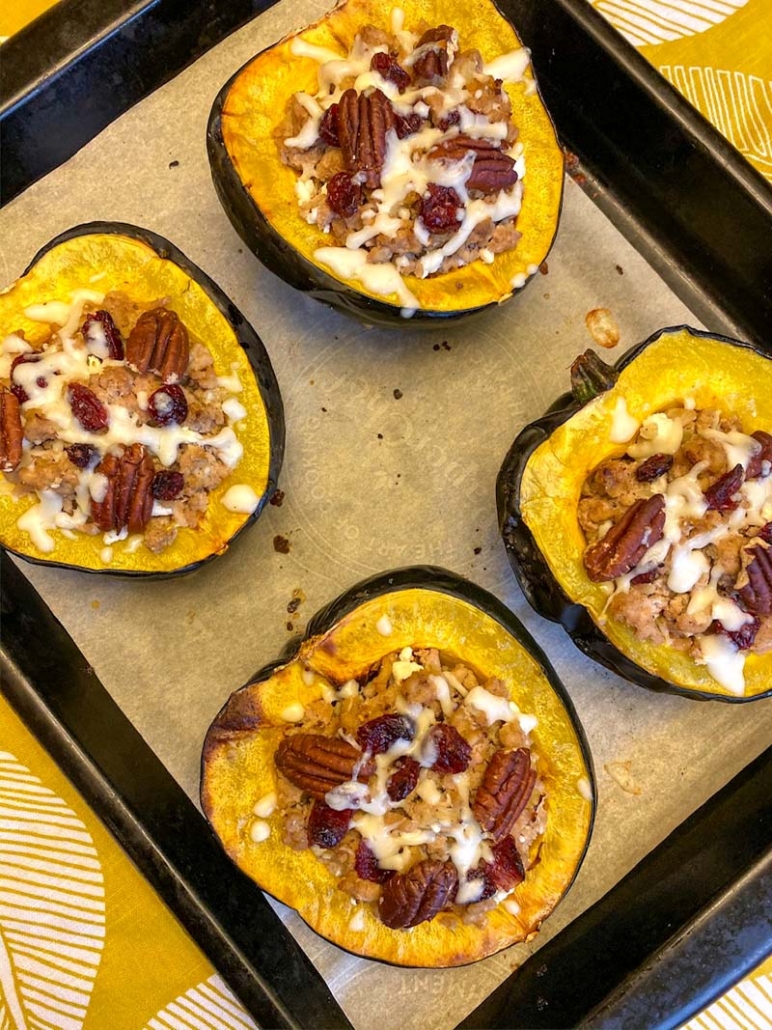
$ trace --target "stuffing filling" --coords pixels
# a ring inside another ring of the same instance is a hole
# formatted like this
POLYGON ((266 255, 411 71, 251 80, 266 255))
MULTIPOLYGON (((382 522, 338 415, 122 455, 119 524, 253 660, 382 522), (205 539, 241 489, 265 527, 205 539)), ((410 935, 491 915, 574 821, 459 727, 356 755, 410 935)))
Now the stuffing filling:
MULTIPOLYGON (((481 680, 468 666, 444 660, 436 649, 403 649, 384 658, 361 683, 352 679, 337 690, 325 683, 324 697, 310 704, 288 731, 276 755, 277 796, 259 800, 253 811, 259 816, 279 810, 283 843, 298 851, 310 848, 354 901, 372 904, 380 920, 396 929, 417 924, 440 913, 477 925, 501 902, 516 912, 515 899, 507 899, 536 861, 547 818, 547 800, 531 735, 537 719, 520 712, 500 679, 481 680), (352 747, 353 771, 321 792, 307 777, 308 765, 287 760, 287 753, 299 746, 311 758, 310 739, 317 745, 352 747), (418 913, 400 909, 406 893, 424 898, 418 913), (435 885, 425 896, 426 877, 435 885)), ((252 840, 265 839, 260 818, 249 824, 252 840)))
POLYGON ((331 236, 331 245, 316 251, 316 258, 344 276, 361 279, 377 292, 384 292, 384 266, 392 265, 401 276, 426 277, 441 274, 479 260, 491 264, 495 255, 516 248, 520 235, 516 227, 522 197, 525 162, 504 82, 524 81, 529 56, 523 48, 485 63, 477 50, 461 50, 457 31, 446 24, 420 32, 407 31, 394 10, 390 32, 370 25, 363 28, 345 58, 295 39, 292 52, 319 60, 319 89, 316 95, 295 93, 278 134, 283 141, 281 159, 299 173, 296 189, 302 217, 331 236))
MULTIPOLYGON (((748 653, 765 654, 772 649, 772 436, 760 430, 746 435, 739 419, 713 409, 698 410, 687 402, 655 414, 636 425, 624 454, 600 464, 585 480, 577 514, 588 543, 584 562, 592 579, 614 583, 606 614, 631 626, 639 639, 669 646, 688 653, 728 690, 741 695, 745 690, 744 666, 748 653), (634 515, 645 510, 655 514, 636 525, 634 515)), ((616 410, 615 426, 628 424, 629 414, 616 410)))
POLYGON ((242 388, 235 372, 219 378, 206 345, 190 339, 185 326, 163 300, 140 306, 121 293, 101 294, 85 289, 74 294, 72 305, 53 302, 26 309, 27 317, 51 326, 49 337, 33 347, 19 331, 0 343, 0 397, 3 407, 2 469, 7 488, 16 496, 36 495, 38 501, 17 522, 40 551, 51 552, 57 547, 53 532, 75 540, 78 534, 104 535, 103 562, 111 561, 111 546, 122 540, 130 552, 143 545, 157 554, 173 543, 180 527, 196 527, 206 512, 210 495, 237 466, 243 451, 233 425, 247 414, 237 396, 242 388))

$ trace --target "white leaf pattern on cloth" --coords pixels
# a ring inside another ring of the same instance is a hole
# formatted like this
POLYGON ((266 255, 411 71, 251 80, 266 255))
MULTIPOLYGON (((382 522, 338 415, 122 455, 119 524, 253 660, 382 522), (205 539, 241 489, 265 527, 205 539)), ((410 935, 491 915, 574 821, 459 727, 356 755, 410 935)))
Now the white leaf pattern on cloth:
POLYGON ((222 1030, 258 1030, 257 1025, 219 975, 215 975, 176 998, 147 1023, 143 1030, 222 1030))
POLYGON ((62 800, 8 752, 0 751, 0 1030, 82 1030, 101 956, 105 933, 104 885, 98 854, 86 826, 62 800))
POLYGON ((755 161, 762 173, 772 177, 772 82, 753 75, 747 75, 738 70, 720 69, 703 66, 663 65, 658 69, 744 156, 755 161))
POLYGON ((656 44, 698 34, 722 22, 736 10, 745 6, 748 0, 650 0, 591 0, 593 6, 597 7, 618 30, 634 45, 656 44))

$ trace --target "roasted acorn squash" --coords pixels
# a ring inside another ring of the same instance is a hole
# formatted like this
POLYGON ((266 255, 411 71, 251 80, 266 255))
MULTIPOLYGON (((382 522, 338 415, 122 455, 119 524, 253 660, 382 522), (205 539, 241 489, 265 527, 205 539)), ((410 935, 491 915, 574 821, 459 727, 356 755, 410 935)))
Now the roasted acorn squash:
POLYGON ((542 652, 513 615, 490 594, 450 573, 434 568, 409 568, 378 576, 354 587, 313 618, 294 658, 269 665, 231 696, 210 727, 203 750, 201 796, 204 812, 228 854, 259 886, 294 909, 319 935, 356 954, 406 966, 449 966, 467 964, 533 935, 572 883, 588 845, 594 814, 594 774, 584 734, 568 695, 542 652), (539 718, 534 737, 545 764, 548 804, 547 828, 538 858, 512 896, 521 908, 516 916, 499 904, 476 926, 440 915, 409 930, 393 930, 379 921, 370 905, 358 905, 357 923, 352 922, 353 902, 327 868, 309 849, 296 851, 281 841, 277 812, 270 815, 268 836, 257 844, 249 833, 255 802, 276 790, 274 755, 285 733, 288 706, 308 706, 324 694, 317 674, 337 686, 361 677, 388 653, 411 645, 434 648, 484 674, 504 679, 521 708, 539 718))
MULTIPOLYGON (((357 32, 367 24, 388 28, 390 9, 373 0, 345 0, 318 22, 264 50, 237 72, 221 90, 211 110, 208 128, 208 152, 215 187, 228 217, 246 244, 267 267, 296 288, 371 323, 404 324, 402 315, 411 314, 414 322, 429 324, 470 315, 502 302, 523 286, 547 257, 556 233, 562 197, 564 161, 552 124, 533 80, 507 84, 513 119, 525 148, 526 170, 523 204, 516 225, 522 236, 516 249, 497 255, 490 265, 478 260, 467 266, 426 280, 407 275, 404 281, 421 306, 403 310, 395 293, 385 297, 367 290, 361 282, 337 276, 313 257, 315 249, 329 245, 330 237, 301 218, 295 191, 296 173, 280 161, 281 128, 288 102, 296 91, 316 91, 318 62, 312 58, 295 56, 290 48, 296 38, 343 55, 349 52, 357 32)), ((433 0, 411 0, 400 4, 406 30, 448 23, 458 30, 462 49, 478 48, 485 62, 522 47, 514 29, 491 0, 479 0, 474 4, 433 0)))
POLYGON ((715 408, 740 418, 745 433, 768 430, 772 422, 772 359, 759 347, 682 326, 663 329, 622 356, 613 369, 598 362, 588 373, 574 379, 574 393, 561 397, 543 417, 521 430, 503 464, 497 480, 497 503, 500 529, 511 565, 527 599, 539 614, 561 623, 584 653, 638 685, 700 699, 742 702, 772 695, 772 653, 749 655, 745 665, 746 690, 741 697, 728 691, 685 652, 639 639, 628 625, 602 615, 609 595, 588 577, 583 561, 586 542, 576 514, 581 490, 589 473, 607 459, 624 453, 625 445, 611 443, 609 433, 618 399, 623 398, 629 414, 639 421, 689 396, 698 408, 715 408))
POLYGON ((23 275, 0 294, 0 341, 21 329, 30 344, 47 339, 50 326, 26 316, 28 307, 51 301, 69 304, 73 290, 90 289, 105 293, 117 290, 139 305, 161 300, 178 313, 193 340, 204 342, 214 360, 214 371, 220 376, 239 375, 242 384, 241 401, 246 413, 238 431, 244 454, 232 473, 209 496, 209 506, 198 528, 181 528, 175 541, 159 554, 142 546, 133 550, 115 546, 108 566, 101 553, 104 546, 103 536, 56 532, 55 548, 47 553, 35 547, 29 534, 18 527, 18 518, 36 503, 32 496, 14 498, 7 482, 0 496, 0 545, 28 561, 95 572, 128 575, 154 575, 187 572, 225 551, 238 532, 255 520, 275 490, 284 450, 284 417, 278 386, 267 353, 257 334, 217 285, 168 241, 147 230, 120 223, 96 222, 75 227, 57 236, 36 255, 23 275), (259 501, 252 513, 227 510, 221 499, 233 484, 248 486, 259 501))

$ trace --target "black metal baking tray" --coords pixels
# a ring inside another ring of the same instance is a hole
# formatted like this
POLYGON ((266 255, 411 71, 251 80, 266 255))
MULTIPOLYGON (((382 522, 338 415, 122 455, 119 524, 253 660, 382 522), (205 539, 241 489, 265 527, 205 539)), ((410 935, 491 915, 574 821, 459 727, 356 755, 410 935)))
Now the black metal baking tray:
MULTIPOLYGON (((501 5, 532 50, 540 82, 565 147, 577 156, 589 189, 694 311, 720 312, 723 329, 767 345, 772 313, 772 188, 588 6, 575 0, 504 0, 501 5)), ((675 1026, 754 966, 772 947, 769 865, 772 848, 772 752, 764 754, 699 810, 598 903, 547 944, 467 1019, 468 1026, 675 1026)), ((222 855, 197 811, 99 683, 81 653, 10 559, 1 556, 2 640, 0 663, 4 691, 262 1024, 268 1026, 346 1026, 348 1022, 318 975, 260 894, 222 855), (42 638, 51 643, 46 655, 29 645, 42 638)), ((49 13, 4 45, 0 133, 4 202, 62 162, 116 117, 271 3, 242 0, 149 0, 62 0, 49 13)))

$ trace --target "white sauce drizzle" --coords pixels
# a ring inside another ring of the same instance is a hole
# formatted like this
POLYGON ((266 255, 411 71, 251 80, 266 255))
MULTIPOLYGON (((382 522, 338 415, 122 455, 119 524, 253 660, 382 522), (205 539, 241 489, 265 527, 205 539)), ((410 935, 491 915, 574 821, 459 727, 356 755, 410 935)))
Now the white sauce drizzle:
POLYGON ((257 819, 252 822, 250 830, 250 839, 255 843, 261 843, 268 839, 271 833, 270 826, 268 823, 262 820, 257 819))
POLYGON ((253 814, 261 818, 266 818, 273 814, 276 808, 277 802, 277 794, 274 792, 270 792, 258 800, 253 807, 253 814))
POLYGON ((699 646, 703 656, 704 662, 711 676, 722 686, 738 696, 742 696, 745 691, 745 681, 744 674, 745 654, 737 649, 728 638, 721 634, 703 635, 699 639, 699 646))
POLYGON ((303 720, 305 713, 305 707, 299 702, 293 702, 284 708, 280 713, 280 717, 284 722, 296 723, 303 720))
POLYGON ((379 619, 376 624, 376 628, 378 633, 384 636, 390 636, 393 630, 392 624, 388 616, 384 614, 379 619))
POLYGON ((490 727, 495 721, 510 722, 516 719, 520 713, 516 704, 508 699, 491 693, 481 686, 476 686, 468 694, 465 700, 465 704, 472 706, 484 714, 490 727))
POLYGON ((249 485, 243 484, 235 484, 228 489, 222 498, 222 504, 228 510, 235 513, 251 513, 255 511, 259 503, 260 499, 254 490, 249 485))
POLYGON ((624 397, 621 397, 617 399, 612 418, 612 423, 609 437, 612 443, 625 443, 632 439, 638 430, 640 422, 629 414, 624 397))
POLYGON ((644 420, 640 429, 639 442, 628 447, 627 452, 630 456, 636 459, 644 459, 658 453, 672 455, 676 453, 681 445, 683 437, 683 423, 678 419, 670 419, 665 413, 655 413, 644 420))

